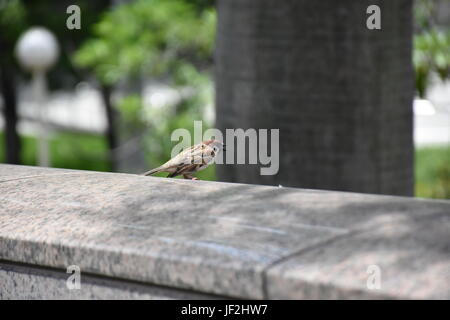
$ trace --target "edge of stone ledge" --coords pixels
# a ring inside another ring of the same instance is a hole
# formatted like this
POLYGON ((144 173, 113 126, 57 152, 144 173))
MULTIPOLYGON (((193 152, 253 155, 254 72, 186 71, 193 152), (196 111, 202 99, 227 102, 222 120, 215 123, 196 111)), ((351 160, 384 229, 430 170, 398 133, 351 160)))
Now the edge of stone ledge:
MULTIPOLYGON (((188 179, 184 179, 168 178, 152 176, 144 176, 138 173, 115 172, 105 171, 100 171, 64 168, 44 167, 25 165, 17 165, 0 163, 0 183, 4 181, 10 181, 10 179, 2 180, 1 168, 6 166, 15 167, 21 167, 27 169, 44 171, 49 170, 62 171, 57 174, 46 174, 28 175, 16 178, 28 178, 41 177, 66 173, 70 174, 102 174, 125 175, 148 179, 161 179, 165 181, 175 180, 179 182, 181 181, 185 183, 211 183, 216 184, 239 185, 246 186, 251 185, 260 187, 301 190, 305 192, 320 193, 331 193, 329 192, 361 196, 372 196, 377 197, 396 198, 425 201, 438 202, 442 202, 450 205, 450 199, 434 199, 420 197, 382 194, 367 193, 363 193, 351 191, 317 189, 293 187, 287 186, 281 186, 258 184, 251 184, 234 182, 201 180, 192 181, 188 179)), ((12 181, 17 179, 11 179, 12 181)))
MULTIPOLYGON (((266 286, 270 286, 268 273, 275 267, 277 267, 297 256, 302 255, 304 251, 308 251, 317 247, 323 246, 328 241, 325 241, 291 254, 274 262, 270 265, 262 270, 261 275, 263 286, 262 290, 263 296, 240 296, 243 298, 272 298, 266 286)), ((435 200, 420 198, 387 195, 367 194, 353 192, 329 190, 307 189, 284 187, 283 188, 315 193, 327 193, 331 192, 338 193, 365 196, 363 197, 371 196, 379 198, 381 197, 415 201, 424 202, 450 204, 450 200, 440 199, 435 200)), ((137 178, 164 179, 164 182, 169 182, 166 178, 150 177, 146 177, 135 174, 91 171, 83 170, 64 169, 54 168, 39 168, 42 170, 60 170, 60 173, 51 174, 25 175, 17 179, 23 179, 40 177, 55 176, 63 174, 73 174, 77 175, 88 174, 103 174, 114 175, 118 174, 139 177, 137 178)), ((320 291, 318 287, 323 287, 334 292, 351 291, 355 297, 361 294, 360 290, 356 288, 346 288, 330 283, 312 283, 305 281, 305 285, 320 291)), ((398 297, 386 294, 368 293, 362 292, 365 294, 364 298, 372 298, 377 299, 382 298, 395 299, 393 298, 407 299, 410 297, 398 297)), ((235 185, 247 185, 249 184, 209 181, 197 181, 181 180, 182 184, 197 183, 232 184, 235 185)), ((16 180, 15 179, 1 181, 2 177, 0 172, 0 183, 16 180)), ((278 187, 265 185, 257 185, 261 187, 272 188, 278 187)), ((120 277, 117 279, 131 280, 135 280, 134 278, 130 279, 120 277)), ((224 293, 210 292, 211 294, 228 294, 224 293)), ((143 282, 145 283, 161 285, 153 282, 143 282)), ((198 292, 206 293, 210 293, 199 289, 198 292)), ((7 260, 14 262, 23 263, 23 261, 19 261, 7 260)), ((29 166, 20 166, 27 168, 37 168, 29 166)), ((196 288, 187 288, 191 290, 197 290, 196 288)), ((36 263, 35 266, 44 266, 36 263)), ((102 277, 105 274, 97 274, 102 277)), ((178 288, 173 286, 170 288, 178 288)), ((5 165, 0 165, 0 168, 5 165)))

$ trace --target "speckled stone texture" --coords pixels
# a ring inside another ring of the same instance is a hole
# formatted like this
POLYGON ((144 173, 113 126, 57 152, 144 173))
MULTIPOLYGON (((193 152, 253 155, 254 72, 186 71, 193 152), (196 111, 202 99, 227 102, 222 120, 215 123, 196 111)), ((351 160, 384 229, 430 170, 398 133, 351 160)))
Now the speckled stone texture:
POLYGON ((450 202, 350 193, 147 177, 134 175, 0 165, 0 260, 54 268, 64 271, 68 265, 78 265, 83 273, 139 282, 145 284, 238 298, 281 298, 296 299, 345 298, 425 298, 450 299, 450 202), (377 265, 381 271, 380 289, 367 289, 367 267, 377 265))
POLYGON ((62 271, 46 269, 0 262, 0 300, 59 300, 63 299, 78 300, 128 300, 135 299, 144 300, 201 299, 212 299, 224 298, 204 294, 143 284, 108 278, 99 278, 95 276, 82 274, 79 289, 68 289, 67 282, 70 275, 62 271))

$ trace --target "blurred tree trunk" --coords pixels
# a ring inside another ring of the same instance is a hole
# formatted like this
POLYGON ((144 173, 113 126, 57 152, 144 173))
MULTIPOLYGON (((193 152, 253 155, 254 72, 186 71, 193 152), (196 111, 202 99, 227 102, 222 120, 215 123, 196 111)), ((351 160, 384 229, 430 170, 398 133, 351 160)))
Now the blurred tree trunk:
POLYGON ((116 158, 116 150, 118 145, 117 141, 117 137, 115 129, 116 129, 116 114, 111 102, 111 95, 112 89, 110 85, 101 84, 101 91, 102 97, 104 104, 107 121, 106 138, 108 142, 110 162, 110 167, 111 171, 115 171, 117 167, 116 158))
POLYGON ((361 192, 406 195, 413 195, 413 176, 412 101, 414 89, 411 59, 412 45, 412 0, 319 0, 218 0, 218 28, 216 44, 216 95, 217 127, 223 131, 227 128, 280 128, 280 170, 275 176, 260 176, 260 165, 222 165, 218 167, 218 180, 361 192), (366 29, 367 7, 373 3, 381 7, 381 30, 366 29))
POLYGON ((5 127, 4 131, 5 137, 5 159, 6 163, 17 164, 21 163, 20 159, 21 145, 20 139, 17 130, 18 117, 17 112, 17 100, 15 88, 15 76, 13 67, 1 63, 0 68, 0 83, 3 100, 3 114, 5 122, 5 127))

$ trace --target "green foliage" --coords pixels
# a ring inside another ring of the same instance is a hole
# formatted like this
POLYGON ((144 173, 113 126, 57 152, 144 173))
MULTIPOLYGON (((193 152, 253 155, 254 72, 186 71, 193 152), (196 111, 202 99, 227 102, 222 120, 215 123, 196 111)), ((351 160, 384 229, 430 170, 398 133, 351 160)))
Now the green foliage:
MULTIPOLYGON (((211 103, 212 96, 210 87, 211 83, 207 75, 199 73, 194 69, 185 64, 176 75, 181 76, 189 76, 192 85, 198 89, 188 98, 182 100, 177 105, 160 105, 158 106, 149 104, 145 106, 140 95, 134 94, 123 97, 118 101, 117 106, 121 116, 119 128, 122 138, 129 139, 144 132, 144 144, 143 146, 149 167, 156 167, 170 159, 171 151, 178 141, 171 142, 171 133, 177 129, 184 128, 190 131, 193 138, 193 124, 194 120, 202 120, 204 111, 204 106, 211 103)), ((215 180, 214 169, 209 169, 199 175, 206 180, 215 180)), ((212 125, 203 120, 203 130, 206 130, 212 125)))
MULTIPOLYGON (((104 137, 97 135, 66 133, 57 133, 50 140, 50 152, 52 167, 78 169, 84 170, 109 171, 109 163, 107 160, 108 149, 104 137)), ((35 137, 26 136, 22 136, 21 141, 23 146, 22 151, 23 165, 37 165, 37 141, 35 137)), ((4 161, 4 134, 0 132, 0 163, 4 161)))
POLYGON ((436 73, 442 81, 450 78, 450 30, 440 30, 433 22, 433 17, 435 14, 435 8, 432 0, 417 0, 415 3, 415 15, 416 25, 420 31, 414 37, 414 48, 413 57, 416 79, 416 90, 420 97, 425 97, 425 95, 431 73, 436 73))
POLYGON ((23 72, 22 68, 16 68, 17 61, 14 56, 14 49, 19 36, 29 28, 33 26, 41 26, 50 30, 56 37, 60 46, 60 57, 56 64, 48 74, 48 86, 52 89, 64 87, 72 87, 83 78, 83 74, 75 69, 69 57, 76 48, 90 35, 89 31, 94 21, 98 21, 100 13, 109 5, 110 0, 79 0, 75 1, 67 0, 60 0, 56 1, 46 0, 0 0, 0 64, 13 64, 16 74, 28 77, 29 72, 23 72), (66 20, 68 16, 66 12, 67 6, 75 4, 80 7, 82 14, 82 28, 78 30, 69 30, 66 26, 66 20))
POLYGON ((413 56, 416 73, 416 87, 420 97, 424 97, 430 72, 436 72, 443 81, 449 78, 450 74, 450 30, 446 32, 437 30, 430 30, 415 36, 414 41, 415 47, 413 56))
MULTIPOLYGON (((193 122, 204 118, 205 106, 212 103, 212 86, 208 69, 212 63, 212 50, 214 42, 216 15, 211 5, 212 1, 204 0, 189 1, 185 0, 138 0, 112 7, 93 28, 94 37, 87 40, 72 58, 76 65, 91 70, 102 83, 113 86, 121 81, 149 78, 156 78, 179 90, 182 100, 176 105, 155 105, 143 102, 140 94, 131 94, 120 99, 116 106, 121 116, 119 129, 121 137, 127 139, 144 132, 144 149, 150 167, 156 167, 169 159, 172 148, 177 143, 170 140, 171 134, 175 129, 184 128, 193 131, 193 122)), ((214 179, 214 169, 209 169, 199 176, 208 179, 214 179)), ((212 124, 204 123, 204 130, 212 124)))
MULTIPOLYGON (((171 133, 180 128, 187 129, 193 138, 194 134, 194 120, 203 120, 205 105, 210 104, 212 99, 211 89, 212 84, 207 75, 196 73, 191 68, 192 83, 196 86, 197 90, 190 98, 183 100, 178 104, 174 106, 164 106, 160 107, 150 106, 143 108, 144 112, 142 119, 144 119, 148 134, 145 137, 145 148, 148 164, 152 167, 156 167, 170 159, 172 149, 179 141, 171 141, 171 133)), ((203 180, 215 180, 215 172, 213 168, 209 168, 196 175, 203 180)), ((211 127, 213 123, 208 123, 207 121, 203 121, 203 132, 211 127)), ((189 143, 185 147, 189 147, 189 143)))
POLYGON ((439 198, 450 199, 450 146, 445 147, 427 147, 416 150, 416 163, 415 168, 416 188, 416 196, 427 198, 439 198))
POLYGON ((430 29, 432 27, 432 23, 431 18, 433 16, 434 12, 434 6, 433 1, 435 0, 415 0, 414 3, 414 14, 415 22, 416 26, 420 28, 422 30, 430 29))
POLYGON ((15 60, 13 56, 13 49, 15 42, 25 28, 26 26, 26 18, 27 16, 25 8, 20 0, 0 0, 0 64, 15 64, 15 60))
POLYGON ((26 22, 26 10, 21 1, 19 0, 0 0, 0 30, 2 30, 2 38, 5 38, 10 41, 15 41, 25 27, 26 22))
POLYGON ((194 61, 208 58, 212 50, 215 21, 215 12, 208 9, 198 13, 193 6, 186 1, 176 0, 138 0, 114 7, 104 15, 102 19, 93 28, 94 37, 87 41, 78 51, 74 57, 75 63, 79 66, 89 68, 94 71, 97 77, 106 84, 115 84, 121 79, 134 75, 140 76, 151 75, 164 75, 172 72, 178 68, 181 62, 194 61))
POLYGON ((143 120, 142 109, 142 98, 138 95, 134 94, 123 97, 118 103, 117 107, 120 112, 120 122, 119 129, 122 135, 125 139, 129 139, 138 134, 145 128, 145 121, 143 120))

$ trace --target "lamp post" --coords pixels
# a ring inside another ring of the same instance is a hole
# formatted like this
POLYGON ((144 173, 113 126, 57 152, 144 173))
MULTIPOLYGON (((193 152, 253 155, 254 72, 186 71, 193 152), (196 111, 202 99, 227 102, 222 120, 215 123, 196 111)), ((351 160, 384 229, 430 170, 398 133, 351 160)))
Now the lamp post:
POLYGON ((42 27, 33 27, 21 35, 16 46, 16 55, 19 62, 23 67, 32 73, 32 81, 33 95, 38 111, 39 124, 38 135, 38 165, 47 167, 50 166, 47 125, 46 124, 47 118, 46 95, 46 80, 45 75, 47 70, 57 61, 59 53, 59 47, 55 36, 49 31, 42 27))

